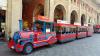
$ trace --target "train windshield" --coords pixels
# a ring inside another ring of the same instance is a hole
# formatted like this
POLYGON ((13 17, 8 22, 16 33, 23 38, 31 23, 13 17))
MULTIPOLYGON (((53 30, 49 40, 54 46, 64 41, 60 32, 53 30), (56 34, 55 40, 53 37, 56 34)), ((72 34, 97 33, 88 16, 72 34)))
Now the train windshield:
POLYGON ((51 32, 52 31, 52 27, 53 27, 51 23, 46 23, 46 32, 51 32))
POLYGON ((34 31, 41 32, 45 32, 43 33, 50 32, 53 30, 53 23, 49 22, 40 21, 36 21, 35 20, 34 25, 33 27, 34 31))
POLYGON ((43 22, 39 21, 35 21, 34 24, 33 29, 34 27, 34 31, 41 32, 43 32, 43 22))

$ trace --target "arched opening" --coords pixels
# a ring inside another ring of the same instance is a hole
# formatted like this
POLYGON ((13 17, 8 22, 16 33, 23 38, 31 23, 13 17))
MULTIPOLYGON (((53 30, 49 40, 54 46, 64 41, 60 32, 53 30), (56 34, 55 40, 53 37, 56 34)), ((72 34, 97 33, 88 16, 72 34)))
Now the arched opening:
POLYGON ((35 17, 39 15, 44 16, 44 6, 42 4, 38 4, 35 8, 33 14, 34 18, 35 17))
POLYGON ((70 16, 71 20, 70 18, 70 24, 75 24, 73 23, 77 22, 78 18, 77 12, 75 10, 71 12, 71 18, 70 16))
POLYGON ((64 19, 66 14, 66 10, 65 10, 64 6, 60 5, 57 5, 54 11, 54 22, 57 22, 57 20, 66 20, 64 19))
POLYGON ((6 10, 0 9, 0 39, 4 39, 5 33, 4 34, 5 30, 6 24, 5 26, 6 22, 6 10))
POLYGON ((84 26, 86 19, 85 14, 82 14, 81 19, 81 26, 84 26))
POLYGON ((22 0, 23 10, 22 14, 23 22, 23 28, 29 28, 31 31, 33 22, 33 17, 35 17, 39 15, 45 16, 44 15, 44 1, 46 0, 22 0))

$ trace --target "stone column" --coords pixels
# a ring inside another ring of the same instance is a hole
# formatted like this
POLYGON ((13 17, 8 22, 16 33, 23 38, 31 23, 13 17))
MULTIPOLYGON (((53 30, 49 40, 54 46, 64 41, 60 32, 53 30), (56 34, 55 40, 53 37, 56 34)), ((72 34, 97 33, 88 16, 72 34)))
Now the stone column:
POLYGON ((99 13, 99 17, 98 21, 99 19, 98 24, 100 24, 100 15, 99 13))
POLYGON ((44 5, 44 13, 46 17, 49 17, 50 9, 50 0, 45 0, 44 5))
POLYGON ((54 18, 54 0, 45 0, 45 5, 44 9, 45 13, 44 13, 46 17, 48 17, 52 22, 54 20, 53 16, 54 18))
POLYGON ((97 16, 97 24, 100 24, 100 13, 98 13, 97 16))
POLYGON ((68 18, 67 20, 70 24, 71 18, 71 0, 68 0, 68 16, 67 14, 68 18))
POLYGON ((11 36, 12 38, 13 33, 19 30, 19 19, 22 18, 22 0, 7 0, 7 4, 8 2, 7 7, 6 20, 6 34, 11 36))

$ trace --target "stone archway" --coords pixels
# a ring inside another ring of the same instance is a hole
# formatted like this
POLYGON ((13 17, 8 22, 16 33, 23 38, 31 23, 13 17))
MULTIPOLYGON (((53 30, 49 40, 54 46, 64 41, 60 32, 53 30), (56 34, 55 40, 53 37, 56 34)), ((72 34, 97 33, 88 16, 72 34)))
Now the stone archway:
POLYGON ((81 19, 81 26, 84 26, 86 19, 85 14, 82 14, 81 19))
POLYGON ((44 5, 40 4, 38 4, 35 8, 33 12, 33 16, 35 17, 39 15, 44 16, 44 5))
MULTIPOLYGON (((35 17, 39 15, 45 16, 44 15, 44 1, 46 0, 22 0, 23 10, 22 8, 22 13, 23 23, 26 23, 26 21, 28 25, 26 26, 31 30, 32 29, 33 19, 33 17, 35 17)), ((23 26, 24 28, 24 25, 23 26)), ((26 27, 25 26, 25 28, 26 28, 26 27)))
POLYGON ((57 20, 65 20, 66 15, 66 11, 63 5, 58 5, 55 7, 54 14, 54 22, 57 22, 57 20))
POLYGON ((71 13, 70 19, 71 17, 70 22, 70 24, 73 24, 78 21, 78 15, 76 11, 74 9, 71 13))
MULTIPOLYGON (((6 20, 7 18, 6 23, 6 37, 11 36, 12 37, 14 33, 15 32, 20 30, 19 25, 19 20, 22 19, 27 21, 28 19, 28 23, 30 23, 29 27, 31 27, 32 20, 33 18, 33 13, 35 12, 33 12, 36 5, 38 4, 42 4, 44 7, 44 4, 47 4, 43 2, 47 2, 49 0, 7 0, 7 9, 6 13, 7 11, 6 16, 6 20), (35 4, 35 5, 34 6, 34 4, 35 4), (17 12, 17 13, 16 14, 16 12, 17 12)), ((45 5, 45 7, 46 7, 46 6, 45 5)))
POLYGON ((9 38, 7 37, 10 37, 8 36, 13 37, 14 32, 19 31, 20 30, 19 25, 19 21, 22 17, 22 0, 7 0, 7 4, 6 17, 6 26, 5 31, 6 29, 5 33, 5 37, 9 38))

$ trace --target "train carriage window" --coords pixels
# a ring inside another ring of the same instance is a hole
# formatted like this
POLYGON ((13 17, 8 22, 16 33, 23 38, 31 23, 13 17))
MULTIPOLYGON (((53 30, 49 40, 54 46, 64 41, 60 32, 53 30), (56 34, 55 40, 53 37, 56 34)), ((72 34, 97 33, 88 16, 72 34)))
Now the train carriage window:
POLYGON ((43 32, 44 31, 42 25, 43 27, 43 22, 37 21, 35 23, 35 29, 34 30, 38 32, 43 32))
POLYGON ((51 32, 52 31, 51 27, 52 27, 50 23, 46 23, 46 32, 51 32))
POLYGON ((81 31, 79 27, 77 27, 77 32, 80 32, 81 31))
POLYGON ((85 29, 81 28, 81 32, 84 32, 84 30, 85 29))
POLYGON ((86 31, 85 27, 84 29, 84 33, 86 31))
POLYGON ((79 32, 82 32, 82 28, 79 28, 79 32))
POLYGON ((66 33, 68 34, 70 32, 70 28, 68 27, 66 27, 66 33))
POLYGON ((86 32, 89 30, 86 28, 85 31, 86 32))
POLYGON ((78 31, 81 32, 81 28, 80 27, 78 31))
POLYGON ((73 31, 72 27, 71 29, 70 27, 70 33, 74 32, 73 31))
POLYGON ((69 28, 69 33, 73 32, 72 31, 72 28, 70 26, 69 28))
POLYGON ((80 28, 80 31, 83 32, 83 28, 80 28))
POLYGON ((82 32, 85 32, 86 30, 86 28, 82 28, 82 32))
POLYGON ((75 33, 76 31, 77 30, 73 27, 71 27, 70 30, 71 33, 75 33))
POLYGON ((62 34, 65 34, 66 32, 66 27, 62 27, 62 34))
POLYGON ((61 34, 62 32, 62 27, 58 26, 56 26, 56 30, 55 28, 57 34, 61 34))
POLYGON ((56 29, 54 25, 55 24, 52 24, 52 28, 51 31, 54 32, 55 32, 55 28, 56 29))
POLYGON ((79 28, 81 29, 81 33, 82 32, 85 30, 83 28, 79 28))
POLYGON ((77 32, 76 31, 76 28, 73 28, 73 33, 77 32))
POLYGON ((84 32, 84 28, 81 28, 81 31, 84 32))

